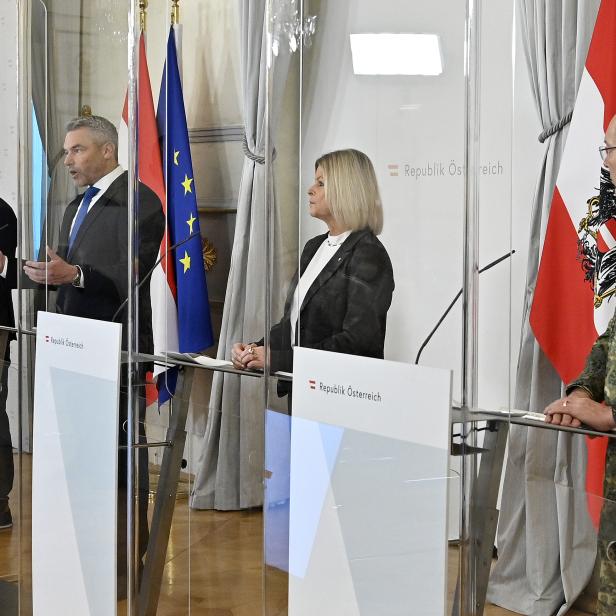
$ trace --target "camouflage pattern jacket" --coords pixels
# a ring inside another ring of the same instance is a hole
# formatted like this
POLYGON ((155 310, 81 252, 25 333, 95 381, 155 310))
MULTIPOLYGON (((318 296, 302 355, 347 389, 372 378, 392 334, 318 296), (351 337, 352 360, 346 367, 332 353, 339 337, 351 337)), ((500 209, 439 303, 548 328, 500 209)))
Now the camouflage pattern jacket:
MULTIPOLYGON (((602 511, 598 539, 598 547, 600 558, 599 588, 597 598, 597 616, 616 616, 616 439, 610 438, 606 457, 602 511)), ((605 402, 608 406, 616 407, 616 316, 611 319, 606 332, 597 339, 590 352, 583 371, 578 378, 567 387, 567 393, 577 387, 585 389, 596 402, 605 402)))
POLYGON ((616 407, 616 315, 610 321, 605 333, 598 337, 587 359, 584 369, 578 378, 566 387, 567 394, 575 388, 584 388, 596 402, 604 402, 609 406, 616 407))

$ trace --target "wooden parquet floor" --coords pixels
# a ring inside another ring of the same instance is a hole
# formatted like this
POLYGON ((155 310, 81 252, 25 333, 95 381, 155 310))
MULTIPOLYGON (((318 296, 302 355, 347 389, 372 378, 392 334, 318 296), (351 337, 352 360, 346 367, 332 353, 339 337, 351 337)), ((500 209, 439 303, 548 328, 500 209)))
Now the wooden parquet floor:
MULTIPOLYGON (((265 577, 262 573, 263 533, 262 514, 259 510, 234 512, 196 511, 190 509, 186 495, 177 500, 158 610, 159 616, 287 616, 286 598, 287 577, 282 571, 268 567, 265 577), (266 606, 262 612, 262 601, 266 606)), ((12 529, 0 531, 0 582, 16 583, 21 578, 22 615, 30 615, 29 558, 30 549, 29 534, 30 516, 27 504, 21 513, 21 522, 16 521, 12 529)), ((456 579, 458 560, 457 548, 450 546, 448 597, 451 605, 456 579)), ((29 503, 30 457, 22 455, 21 477, 23 502, 29 503)), ((483 616, 505 616, 515 614, 493 605, 487 605, 483 616)), ((587 616, 583 611, 571 610, 569 616, 587 616)), ((119 605, 118 615, 126 612, 125 601, 119 605)), ((17 513, 16 498, 13 494, 12 510, 17 513)), ((1 616, 12 616, 0 608, 1 616)), ((70 607, 67 603, 67 615, 71 615, 70 607)))

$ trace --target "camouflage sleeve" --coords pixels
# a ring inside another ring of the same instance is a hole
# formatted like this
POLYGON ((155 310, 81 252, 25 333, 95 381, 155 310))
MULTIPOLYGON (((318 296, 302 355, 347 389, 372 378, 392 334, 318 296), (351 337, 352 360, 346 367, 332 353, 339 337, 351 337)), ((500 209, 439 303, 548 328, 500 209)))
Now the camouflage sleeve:
POLYGON ((606 367, 608 359, 608 351, 610 340, 613 336, 616 325, 616 315, 610 321, 605 333, 598 337, 591 350, 586 362, 584 369, 577 379, 568 385, 566 389, 567 394, 576 388, 583 388, 589 392, 593 400, 601 403, 604 399, 604 392, 606 371, 606 367))

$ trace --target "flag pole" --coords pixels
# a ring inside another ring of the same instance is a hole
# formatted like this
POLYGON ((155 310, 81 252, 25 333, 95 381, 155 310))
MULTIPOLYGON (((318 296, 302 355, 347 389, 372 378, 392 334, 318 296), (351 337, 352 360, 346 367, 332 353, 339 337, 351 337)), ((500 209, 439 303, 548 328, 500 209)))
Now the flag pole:
MULTIPOLYGON (((462 409, 467 412, 477 411, 478 393, 478 313, 479 193, 478 170, 479 153, 480 97, 481 5, 480 0, 467 0, 465 27, 465 149, 464 154, 465 184, 464 203, 465 207, 464 236, 462 378, 462 409)), ((477 472, 476 455, 463 453, 461 460, 461 499, 460 516, 459 591, 455 613, 459 616, 474 616, 478 615, 477 576, 477 565, 478 547, 473 544, 473 528, 476 523, 473 499, 477 472)), ((463 445, 471 451, 478 445, 474 422, 468 421, 462 424, 463 445)))
POLYGON ((128 201, 129 217, 129 229, 128 252, 129 256, 128 331, 129 348, 127 442, 129 446, 127 452, 127 526, 126 531, 127 551, 127 615, 136 616, 138 608, 138 579, 137 562, 140 558, 138 540, 140 534, 140 519, 137 511, 138 505, 133 496, 138 492, 140 471, 136 446, 139 444, 139 404, 136 389, 139 380, 131 354, 138 348, 138 333, 135 322, 135 315, 139 307, 138 286, 134 270, 135 257, 139 253, 136 220, 138 209, 137 195, 139 178, 139 155, 138 126, 140 79, 140 37, 145 30, 146 14, 148 0, 139 0, 139 32, 135 33, 136 15, 133 8, 131 22, 131 42, 132 72, 129 70, 128 103, 128 175, 130 188, 128 201))
POLYGON ((180 0, 172 0, 171 15, 171 26, 174 32, 177 56, 178 67, 180 74, 180 79, 182 79, 182 70, 183 66, 182 57, 182 39, 180 19, 180 9, 179 4, 180 0))
POLYGON ((140 32, 145 34, 147 22, 147 16, 148 0, 139 0, 140 20, 140 32))
POLYGON ((129 223, 127 244, 128 258, 127 278, 129 282, 127 312, 127 338, 128 342, 127 399, 127 480, 126 501, 126 520, 127 614, 134 616, 137 612, 136 595, 137 589, 136 560, 138 529, 134 498, 137 474, 135 446, 138 442, 139 417, 136 390, 137 379, 134 370, 135 362, 133 354, 138 348, 135 324, 135 315, 138 305, 138 295, 133 264, 135 259, 135 237, 136 229, 135 220, 138 173, 137 109, 138 105, 139 70, 139 35, 137 31, 136 3, 131 2, 129 12, 128 51, 129 62, 128 68, 127 115, 128 139, 128 219, 129 223))

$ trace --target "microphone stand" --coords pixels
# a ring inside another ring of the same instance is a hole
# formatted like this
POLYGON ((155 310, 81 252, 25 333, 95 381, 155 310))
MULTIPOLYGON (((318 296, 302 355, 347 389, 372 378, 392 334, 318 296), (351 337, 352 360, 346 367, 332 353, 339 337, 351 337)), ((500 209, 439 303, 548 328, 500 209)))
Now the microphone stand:
MULTIPOLYGON (((139 282, 136 287, 137 292, 141 287, 152 275, 156 268, 169 253, 190 240, 200 235, 199 232, 195 231, 182 240, 170 246, 160 257, 139 282)), ((119 314, 121 312, 128 302, 128 296, 120 305, 112 317, 111 322, 115 322, 115 320, 119 314)))
MULTIPOLYGON (((445 311, 429 334, 420 347, 414 363, 418 364, 421 354, 446 317, 462 294, 463 290, 460 289, 445 311)), ((515 249, 511 251, 491 262, 479 270, 479 274, 480 274, 490 269, 504 260, 511 257, 515 253, 515 249)))

